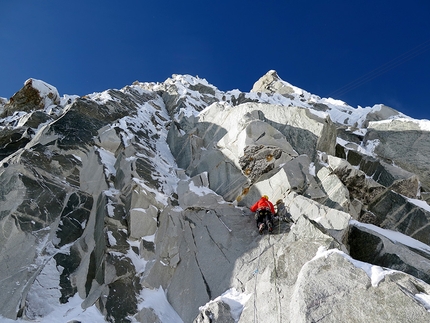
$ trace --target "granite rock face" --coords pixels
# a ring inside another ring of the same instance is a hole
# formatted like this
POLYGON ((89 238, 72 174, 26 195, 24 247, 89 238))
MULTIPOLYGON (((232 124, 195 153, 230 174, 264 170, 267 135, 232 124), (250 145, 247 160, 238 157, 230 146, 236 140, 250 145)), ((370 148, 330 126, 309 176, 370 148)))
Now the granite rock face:
POLYGON ((430 190, 430 174, 427 162, 427 157, 430 150, 429 131, 422 130, 420 124, 415 123, 410 120, 402 120, 388 122, 372 122, 369 124, 368 131, 365 138, 365 142, 376 141, 375 153, 383 159, 391 162, 410 172, 417 174, 422 185, 426 192, 430 190))
POLYGON ((60 96, 54 86, 31 78, 9 101, 0 100, 0 285, 0 317, 23 321, 39 320, 48 317, 54 310, 78 300, 75 321, 81 321, 83 310, 97 309, 106 322, 346 322, 353 316, 356 322, 428 322, 430 318, 430 208, 427 203, 429 163, 425 159, 427 126, 381 104, 360 112, 338 100, 320 98, 283 81, 275 71, 270 71, 256 82, 251 92, 221 91, 205 80, 187 75, 174 75, 162 83, 135 83, 118 90, 110 90, 85 96, 60 96), (260 235, 249 207, 264 194, 284 204, 293 222, 275 219, 273 233, 260 235))

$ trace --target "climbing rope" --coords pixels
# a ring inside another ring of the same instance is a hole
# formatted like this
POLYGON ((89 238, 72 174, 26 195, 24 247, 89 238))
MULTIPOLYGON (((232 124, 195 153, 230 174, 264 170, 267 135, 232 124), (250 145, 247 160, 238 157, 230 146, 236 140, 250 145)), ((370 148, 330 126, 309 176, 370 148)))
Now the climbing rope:
MULTIPOLYGON (((282 322, 282 317, 281 313, 282 309, 281 302, 281 298, 280 298, 278 286, 277 287, 278 281, 277 283, 278 273, 275 258, 274 248, 272 248, 272 257, 274 260, 274 269, 275 273, 274 278, 274 286, 276 293, 278 297, 278 301, 276 304, 277 309, 276 309, 279 314, 279 322, 282 322)), ((280 235, 278 241, 275 241, 275 243, 278 242, 278 244, 281 239, 280 235)), ((270 245, 274 246, 274 243, 270 245)))
POLYGON ((417 56, 422 54, 430 49, 430 40, 427 41, 402 54, 386 63, 373 70, 349 83, 338 89, 328 94, 329 97, 339 97, 362 85, 383 74, 399 66, 413 58, 417 56))
POLYGON ((257 267, 253 274, 255 276, 254 291, 254 323, 256 323, 258 322, 257 317, 257 306, 256 302, 257 296, 257 276, 259 273, 259 271, 260 257, 262 253, 261 249, 262 247, 262 243, 260 246, 259 255, 258 253, 257 267))
MULTIPOLYGON (((259 273, 260 265, 260 257, 267 249, 263 250, 263 244, 264 243, 260 242, 260 247, 258 253, 257 268, 253 272, 253 276, 255 276, 254 287, 254 299, 253 303, 254 309, 254 323, 258 323, 257 308, 257 277, 259 273)), ((277 284, 277 278, 278 276, 276 264, 275 262, 275 290, 278 296, 278 301, 276 305, 279 315, 278 319, 280 323, 282 320, 282 311, 281 300, 277 284)), ((271 241, 272 239, 270 236, 274 234, 267 233, 268 244, 267 248, 273 247, 274 244, 278 242, 282 239, 281 232, 281 225, 284 220, 278 216, 277 222, 278 228, 278 237, 279 237, 278 241, 271 241)), ((274 249, 272 248, 272 256, 274 260, 275 258, 274 249)), ((273 238, 276 240, 274 236, 273 238)))
MULTIPOLYGON (((256 302, 257 298, 257 276, 260 272, 259 273, 260 259, 261 255, 269 248, 271 248, 277 242, 271 243, 272 237, 271 239, 271 234, 267 234, 268 243, 268 247, 266 249, 262 250, 263 248, 263 244, 261 243, 258 255, 257 266, 253 273, 253 276, 255 276, 254 289, 254 323, 258 323, 257 310, 257 304, 256 302)), ((279 322, 283 321, 282 320, 281 311, 282 308, 281 305, 281 301, 277 284, 277 274, 278 276, 276 265, 275 263, 275 290, 278 296, 278 301, 276 305, 278 313, 279 313, 279 322)), ((274 260, 275 258, 274 249, 272 248, 272 256, 274 260)), ((272 238, 275 239, 275 237, 272 238)))

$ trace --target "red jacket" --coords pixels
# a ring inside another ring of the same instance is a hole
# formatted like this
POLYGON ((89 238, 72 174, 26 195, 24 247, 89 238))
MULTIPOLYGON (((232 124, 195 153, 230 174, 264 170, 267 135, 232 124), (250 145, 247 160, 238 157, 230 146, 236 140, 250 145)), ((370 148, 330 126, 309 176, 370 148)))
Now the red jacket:
POLYGON ((257 210, 266 208, 267 206, 271 211, 273 215, 275 212, 273 204, 268 200, 262 197, 249 209, 253 212, 256 212, 257 210))

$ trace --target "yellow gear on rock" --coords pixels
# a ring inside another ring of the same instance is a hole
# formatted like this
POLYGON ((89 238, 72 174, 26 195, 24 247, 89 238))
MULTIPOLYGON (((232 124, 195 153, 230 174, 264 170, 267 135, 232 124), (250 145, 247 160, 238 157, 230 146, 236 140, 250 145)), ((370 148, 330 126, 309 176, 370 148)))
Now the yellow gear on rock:
POLYGON ((269 199, 267 195, 263 195, 262 197, 267 200, 269 199))

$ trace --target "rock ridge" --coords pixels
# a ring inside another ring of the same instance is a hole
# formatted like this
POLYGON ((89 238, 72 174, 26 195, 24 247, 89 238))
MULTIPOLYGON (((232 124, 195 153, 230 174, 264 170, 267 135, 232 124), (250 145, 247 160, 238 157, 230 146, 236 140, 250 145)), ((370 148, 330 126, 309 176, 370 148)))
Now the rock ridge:
POLYGON ((339 100, 319 97, 283 81, 272 69, 257 81, 250 92, 221 91, 204 79, 187 75, 174 75, 162 83, 136 82, 123 88, 83 96, 60 96, 56 87, 32 78, 9 100, 0 100, 0 284, 0 317, 21 322, 48 319, 57 308, 75 305, 68 322, 84 321, 83 312, 96 311, 101 322, 346 322, 353 316, 357 322, 428 322, 430 315, 430 221, 428 163, 426 159, 428 129, 421 123, 383 105, 356 109, 339 100), (264 193, 274 202, 282 200, 293 222, 275 220, 273 234, 259 235, 249 207, 264 193))

